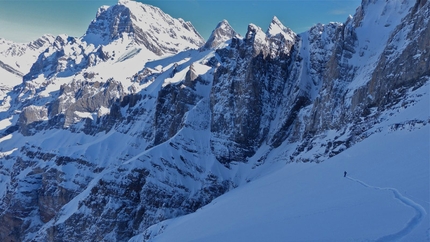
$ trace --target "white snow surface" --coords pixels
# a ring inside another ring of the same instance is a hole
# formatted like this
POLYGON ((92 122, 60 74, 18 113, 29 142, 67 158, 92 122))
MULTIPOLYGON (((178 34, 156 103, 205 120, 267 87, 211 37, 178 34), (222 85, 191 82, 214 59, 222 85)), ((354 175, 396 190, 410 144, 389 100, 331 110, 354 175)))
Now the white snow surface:
POLYGON ((0 67, 0 88, 1 86, 8 87, 12 87, 21 83, 22 82, 22 78, 21 77, 10 72, 0 67))
POLYGON ((279 34, 283 36, 285 40, 290 42, 294 42, 293 35, 294 37, 294 34, 292 30, 284 26, 276 16, 274 17, 273 17, 272 21, 266 33, 268 36, 269 37, 275 36, 279 34))

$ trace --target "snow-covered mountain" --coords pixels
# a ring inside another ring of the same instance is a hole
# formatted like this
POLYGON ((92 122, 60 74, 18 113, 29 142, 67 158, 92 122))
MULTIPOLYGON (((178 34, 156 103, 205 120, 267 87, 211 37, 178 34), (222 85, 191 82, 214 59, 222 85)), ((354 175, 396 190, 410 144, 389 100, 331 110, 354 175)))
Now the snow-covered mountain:
MULTIPOLYGON (((53 43, 55 37, 51 35, 44 35, 38 39, 29 43, 25 44, 21 43, 16 43, 9 41, 0 38, 0 62, 1 60, 0 68, 4 71, 10 72, 10 73, 21 77, 28 72, 31 66, 35 61, 41 52, 45 50, 49 46, 53 43)), ((1 81, 5 83, 11 83, 4 80, 1 81)))
MULTIPOLYGON (((7 98, 6 93, 10 91, 15 86, 20 84, 25 73, 28 73, 32 65, 40 54, 42 52, 53 42, 55 36, 49 35, 45 35, 40 38, 27 44, 14 43, 0 38, 0 100, 7 98)), ((0 110, 4 110, 10 106, 3 104, 0 108, 0 110)))
POLYGON ((214 49, 221 48, 220 44, 221 45, 224 44, 228 41, 234 37, 239 37, 240 39, 240 36, 230 25, 227 20, 222 20, 212 32, 205 44, 203 48, 210 49, 214 49))
POLYGON ((182 19, 175 19, 161 11, 159 8, 132 1, 124 0, 113 6, 103 6, 97 11, 96 19, 92 21, 86 33, 83 38, 86 42, 96 45, 110 43, 114 41, 128 41, 142 46, 154 53, 160 56, 167 53, 174 54, 187 48, 197 48, 204 44, 203 39, 190 22, 186 22, 182 19))
POLYGON ((0 115, 0 241, 154 241, 175 238, 186 241, 227 240, 234 241, 245 233, 255 240, 270 232, 275 240, 283 241, 280 221, 285 219, 306 224, 321 221, 332 212, 329 223, 344 223, 348 229, 343 232, 327 231, 327 236, 309 237, 310 233, 293 226, 288 231, 298 232, 291 240, 388 240, 392 239, 423 240, 428 239, 429 185, 411 186, 428 180, 425 144, 430 120, 428 107, 430 78, 429 24, 430 2, 421 0, 389 1, 362 1, 355 14, 342 23, 318 24, 305 33, 296 34, 274 17, 266 31, 251 23, 244 38, 237 34, 226 20, 219 23, 206 43, 189 22, 173 18, 154 7, 132 1, 120 1, 117 5, 101 7, 83 37, 45 36, 31 44, 21 46, 1 39, 0 71, 14 78, 3 81, 10 87, 3 92, 0 115), (259 223, 248 223, 236 230, 207 223, 197 234, 176 232, 191 230, 184 221, 194 224, 230 207, 239 209, 247 198, 267 202, 252 195, 251 190, 261 191, 261 186, 275 191, 266 194, 267 199, 275 199, 278 190, 286 187, 289 192, 282 199, 286 212, 278 213, 281 203, 276 203, 274 208, 243 206, 240 213, 255 212, 256 216, 238 216, 229 220, 242 225, 246 217, 256 219, 267 213, 276 220, 276 226, 263 226, 259 223), (365 204, 365 198, 376 200, 381 213, 401 213, 391 217, 393 222, 379 229, 363 227, 366 232, 360 233, 347 226, 353 226, 335 216, 352 209, 356 215, 365 210, 356 209, 354 190, 365 204), (401 151, 391 154, 377 166, 377 171, 361 176, 365 170, 373 169, 372 156, 380 160, 392 145, 396 148, 404 146, 404 153, 411 155, 411 161, 399 160, 401 151), (382 207, 383 202, 397 203, 394 199, 380 198, 377 190, 370 194, 361 189, 386 190, 394 195, 401 208, 382 207), (342 173, 345 168, 352 172, 348 186, 324 175, 342 173), (415 214, 409 223, 405 220, 410 214, 401 210, 402 206, 410 207, 415 214), (324 203, 317 205, 309 202, 317 193, 324 203), (378 149, 370 149, 386 139, 394 139, 378 149), (299 204, 305 204, 297 211, 308 210, 313 213, 292 213, 299 204), (413 157, 414 144, 425 149, 413 157), (266 185, 280 178, 284 185, 266 185), (316 190, 309 188, 320 182, 324 184, 316 190), (342 159, 349 162, 344 169, 342 159), (387 174, 380 175, 386 165, 387 174), (340 205, 346 209, 331 209, 340 205))

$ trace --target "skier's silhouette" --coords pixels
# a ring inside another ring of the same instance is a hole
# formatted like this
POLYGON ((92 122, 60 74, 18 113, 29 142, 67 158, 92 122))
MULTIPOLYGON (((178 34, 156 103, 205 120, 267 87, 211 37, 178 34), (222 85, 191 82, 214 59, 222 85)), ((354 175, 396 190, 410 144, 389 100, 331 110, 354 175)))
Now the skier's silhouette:
POLYGON ((344 171, 344 177, 346 177, 347 173, 348 172, 344 171))

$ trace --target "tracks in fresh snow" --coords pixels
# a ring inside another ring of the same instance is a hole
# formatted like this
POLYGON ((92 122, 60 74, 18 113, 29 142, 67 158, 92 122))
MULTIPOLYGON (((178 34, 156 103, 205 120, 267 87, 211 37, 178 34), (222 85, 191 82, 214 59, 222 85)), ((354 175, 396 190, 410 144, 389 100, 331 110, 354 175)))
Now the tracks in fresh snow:
POLYGON ((362 181, 351 177, 346 177, 350 180, 358 183, 368 188, 379 190, 387 190, 392 192, 395 198, 405 205, 414 209, 416 214, 406 225, 403 229, 395 233, 384 236, 376 240, 377 242, 394 241, 398 240, 402 238, 411 232, 423 219, 426 213, 425 209, 420 205, 416 203, 410 199, 402 195, 397 189, 393 188, 387 188, 377 187, 369 185, 362 181))

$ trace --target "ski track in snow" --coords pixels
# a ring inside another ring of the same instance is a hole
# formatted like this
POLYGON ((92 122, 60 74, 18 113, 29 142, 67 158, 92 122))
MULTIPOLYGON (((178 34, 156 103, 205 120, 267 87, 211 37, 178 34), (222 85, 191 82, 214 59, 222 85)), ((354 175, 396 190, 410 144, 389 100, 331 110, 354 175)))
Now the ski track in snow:
POLYGON ((416 214, 406 225, 403 229, 395 233, 384 236, 376 240, 376 242, 383 242, 396 241, 402 238, 411 232, 423 219, 426 214, 426 212, 424 208, 410 199, 402 195, 397 189, 388 187, 386 188, 371 186, 360 180, 347 176, 346 178, 350 179, 350 180, 358 183, 368 188, 379 190, 386 190, 391 191, 394 195, 394 197, 406 206, 413 208, 415 210, 416 214))

